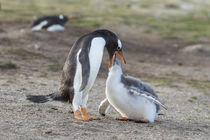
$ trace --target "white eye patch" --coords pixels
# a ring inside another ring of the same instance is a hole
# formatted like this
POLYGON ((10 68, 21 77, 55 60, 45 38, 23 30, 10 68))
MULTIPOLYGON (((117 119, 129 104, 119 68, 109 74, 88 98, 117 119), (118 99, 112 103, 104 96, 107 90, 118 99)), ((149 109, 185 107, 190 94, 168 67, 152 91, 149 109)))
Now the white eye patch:
POLYGON ((121 50, 122 47, 122 44, 120 40, 118 38, 118 46, 121 50))
POLYGON ((64 16, 63 15, 59 15, 59 19, 64 19, 64 16))

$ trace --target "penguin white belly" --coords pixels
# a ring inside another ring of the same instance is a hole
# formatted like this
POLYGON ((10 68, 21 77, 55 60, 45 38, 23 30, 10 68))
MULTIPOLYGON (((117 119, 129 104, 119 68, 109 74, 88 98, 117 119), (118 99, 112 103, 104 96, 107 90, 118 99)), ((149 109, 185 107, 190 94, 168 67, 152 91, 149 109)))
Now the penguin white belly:
POLYGON ((142 119, 143 118, 147 119, 151 122, 155 122, 154 121, 156 114, 156 107, 154 103, 142 97, 138 96, 134 96, 129 93, 128 92, 126 88, 124 88, 122 84, 120 84, 106 83, 110 85, 106 87, 106 95, 111 105, 124 117, 128 117, 129 119, 138 120, 142 119), (115 86, 112 86, 113 85, 115 86))
POLYGON ((91 44, 89 54, 90 71, 90 73, 87 85, 84 90, 90 90, 94 83, 100 67, 102 60, 103 56, 104 48, 106 42, 105 41, 102 37, 98 37, 94 38, 91 42, 91 44))
POLYGON ((59 31, 63 31, 65 29, 64 26, 57 24, 55 25, 53 25, 47 28, 47 31, 52 32, 59 31))
POLYGON ((48 24, 48 21, 44 20, 46 21, 43 21, 37 25, 32 28, 32 31, 37 31, 42 29, 43 27, 44 26, 48 24))

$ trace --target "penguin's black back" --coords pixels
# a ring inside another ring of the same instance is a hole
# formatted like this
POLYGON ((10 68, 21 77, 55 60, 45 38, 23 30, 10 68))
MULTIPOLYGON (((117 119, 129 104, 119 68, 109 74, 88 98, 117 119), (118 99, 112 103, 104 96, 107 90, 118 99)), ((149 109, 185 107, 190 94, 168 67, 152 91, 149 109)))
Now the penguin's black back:
MULTIPOLYGON (((79 60, 81 63, 86 65, 85 70, 84 67, 82 72, 83 76, 86 76, 85 81, 86 82, 82 82, 82 86, 81 86, 80 90, 84 89, 87 83, 90 72, 89 55, 89 51, 91 46, 91 42, 93 38, 99 37, 103 37, 104 38, 106 42, 105 47, 107 46, 111 46, 112 47, 107 48, 108 52, 110 56, 113 55, 109 53, 114 52, 117 46, 117 41, 118 37, 115 34, 108 30, 97 30, 95 31, 87 34, 80 37, 73 45, 68 55, 63 68, 61 79, 60 87, 59 92, 59 96, 58 94, 54 95, 50 94, 45 96, 40 96, 40 98, 36 98, 28 95, 28 99, 31 99, 31 101, 42 102, 50 101, 49 100, 45 98, 49 98, 53 100, 63 100, 68 101, 72 103, 74 95, 74 88, 73 86, 74 82, 74 78, 76 71, 76 61, 77 57, 76 57, 79 50, 81 49, 80 55, 79 56, 79 60), (42 101, 38 100, 42 99, 42 101)), ((48 16, 40 19, 39 20, 50 18, 48 16)))
POLYGON ((33 22, 32 27, 36 26, 37 25, 44 21, 47 21, 48 22, 47 25, 46 25, 43 27, 44 29, 49 27, 53 25, 60 24, 60 25, 64 25, 68 20, 66 16, 63 16, 63 19, 60 19, 59 16, 54 15, 52 16, 44 16, 39 18, 33 22))

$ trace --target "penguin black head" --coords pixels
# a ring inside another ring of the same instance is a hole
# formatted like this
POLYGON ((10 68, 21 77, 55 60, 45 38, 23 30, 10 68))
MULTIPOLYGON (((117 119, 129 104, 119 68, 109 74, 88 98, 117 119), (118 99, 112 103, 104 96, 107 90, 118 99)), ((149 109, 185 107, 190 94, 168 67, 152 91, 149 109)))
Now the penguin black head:
POLYGON ((41 28, 41 29, 45 29, 52 25, 58 24, 63 25, 69 20, 72 19, 72 16, 65 16, 61 14, 62 15, 56 15, 44 16, 37 19, 36 18, 32 25, 32 27, 39 26, 40 24, 41 28))
POLYGON ((112 32, 108 30, 104 29, 100 30, 96 30, 95 33, 100 34, 100 36, 104 36, 102 37, 106 40, 106 44, 105 47, 107 48, 109 55, 110 59, 109 63, 109 67, 113 66, 112 65, 112 61, 113 57, 116 53, 120 55, 124 63, 126 64, 126 62, 124 58, 122 48, 122 44, 119 38, 112 32))
POLYGON ((72 19, 72 16, 69 16, 59 15, 58 18, 59 21, 65 23, 69 20, 72 19))
POLYGON ((116 72, 120 74, 122 74, 122 69, 120 64, 118 60, 117 61, 116 53, 115 53, 112 58, 112 63, 110 67, 109 66, 109 71, 116 72))

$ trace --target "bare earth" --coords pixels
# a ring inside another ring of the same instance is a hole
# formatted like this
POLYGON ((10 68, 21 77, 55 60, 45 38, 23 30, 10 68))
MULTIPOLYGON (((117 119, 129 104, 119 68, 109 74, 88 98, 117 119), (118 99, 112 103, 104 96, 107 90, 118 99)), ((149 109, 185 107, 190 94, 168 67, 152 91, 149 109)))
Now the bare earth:
POLYGON ((90 114, 101 118, 100 120, 86 122, 74 120, 71 107, 68 103, 58 102, 54 101, 42 104, 35 104, 26 100, 25 96, 30 94, 35 95, 45 95, 57 90, 58 91, 62 66, 69 51, 75 40, 80 36, 95 29, 68 26, 65 32, 49 33, 44 31, 38 32, 32 32, 28 29, 29 23, 22 23, 6 22, 0 24, 0 61, 2 62, 10 60, 19 67, 16 69, 10 69, 0 68, 0 139, 101 139, 197 139, 209 139, 210 135, 210 60, 210 54, 202 51, 183 51, 189 45, 177 40, 163 40, 159 36, 143 34, 124 26, 112 27, 104 27, 112 30, 119 35, 125 48, 124 53, 128 64, 123 66, 124 73, 140 78, 153 86, 159 97, 169 109, 167 111, 163 110, 164 115, 158 116, 154 124, 139 123, 131 121, 119 121, 114 119, 120 115, 112 108, 106 117, 101 117, 97 111, 99 103, 105 98, 105 82, 108 71, 107 64, 108 59, 106 49, 100 73, 89 96, 88 105, 88 110, 90 114))

